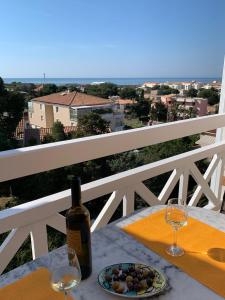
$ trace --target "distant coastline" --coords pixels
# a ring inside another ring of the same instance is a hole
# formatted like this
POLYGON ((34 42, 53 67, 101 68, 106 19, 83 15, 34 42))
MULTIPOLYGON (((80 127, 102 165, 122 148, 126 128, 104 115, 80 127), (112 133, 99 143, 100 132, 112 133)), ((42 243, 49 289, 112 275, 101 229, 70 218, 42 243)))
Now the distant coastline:
POLYGON ((17 82, 26 83, 43 84, 43 82, 48 83, 59 85, 70 84, 90 84, 93 82, 109 82, 114 83, 118 85, 139 85, 144 83, 145 82, 160 82, 158 83, 170 81, 171 82, 188 82, 194 80, 198 81, 199 82, 206 83, 214 81, 214 80, 221 81, 221 78, 217 77, 209 78, 186 77, 174 78, 164 77, 166 78, 154 78, 148 77, 140 78, 136 77, 138 78, 45 78, 45 82, 42 78, 3 78, 3 79, 6 84, 8 83, 17 82))

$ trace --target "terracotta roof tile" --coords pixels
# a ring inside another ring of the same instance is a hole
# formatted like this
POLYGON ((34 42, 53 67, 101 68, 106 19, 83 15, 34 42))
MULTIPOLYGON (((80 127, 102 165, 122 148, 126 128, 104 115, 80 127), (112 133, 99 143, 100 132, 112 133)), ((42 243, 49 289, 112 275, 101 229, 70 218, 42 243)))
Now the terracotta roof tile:
POLYGON ((32 101, 42 102, 44 103, 51 104, 55 104, 69 106, 79 106, 98 105, 109 104, 113 103, 111 100, 89 95, 83 93, 77 92, 59 92, 61 93, 56 93, 32 99, 32 101))

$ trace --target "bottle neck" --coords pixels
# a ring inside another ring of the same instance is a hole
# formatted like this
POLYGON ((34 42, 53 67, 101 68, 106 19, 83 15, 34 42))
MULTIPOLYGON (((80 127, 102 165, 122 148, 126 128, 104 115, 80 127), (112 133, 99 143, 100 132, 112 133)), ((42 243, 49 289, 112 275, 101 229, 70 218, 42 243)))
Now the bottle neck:
POLYGON ((81 204, 81 187, 80 178, 74 178, 76 179, 72 181, 71 190, 72 206, 72 208, 78 206, 82 205, 81 204))

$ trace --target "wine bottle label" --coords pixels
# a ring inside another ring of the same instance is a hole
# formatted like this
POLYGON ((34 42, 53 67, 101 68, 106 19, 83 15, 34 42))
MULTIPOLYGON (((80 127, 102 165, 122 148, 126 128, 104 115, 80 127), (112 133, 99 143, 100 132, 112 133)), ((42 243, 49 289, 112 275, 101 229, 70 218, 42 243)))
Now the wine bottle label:
POLYGON ((68 230, 67 233, 67 241, 68 247, 69 247, 73 249, 75 249, 75 251, 77 255, 81 255, 82 254, 82 250, 81 235, 80 231, 74 230, 68 230))

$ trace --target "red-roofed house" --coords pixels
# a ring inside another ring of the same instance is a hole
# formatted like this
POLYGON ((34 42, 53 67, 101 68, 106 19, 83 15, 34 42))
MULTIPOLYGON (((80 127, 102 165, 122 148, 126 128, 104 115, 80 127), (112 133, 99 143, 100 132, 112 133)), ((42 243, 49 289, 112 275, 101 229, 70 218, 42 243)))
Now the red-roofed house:
POLYGON ((106 120, 110 122, 110 126, 112 131, 117 131, 123 129, 123 114, 116 112, 116 107, 113 101, 106 99, 89 95, 75 91, 73 92, 65 91, 67 92, 56 93, 32 99, 28 104, 29 114, 29 119, 30 125, 34 128, 52 128, 54 121, 59 121, 65 126, 76 126, 78 121, 79 117, 89 112, 95 111, 99 113, 106 120))

